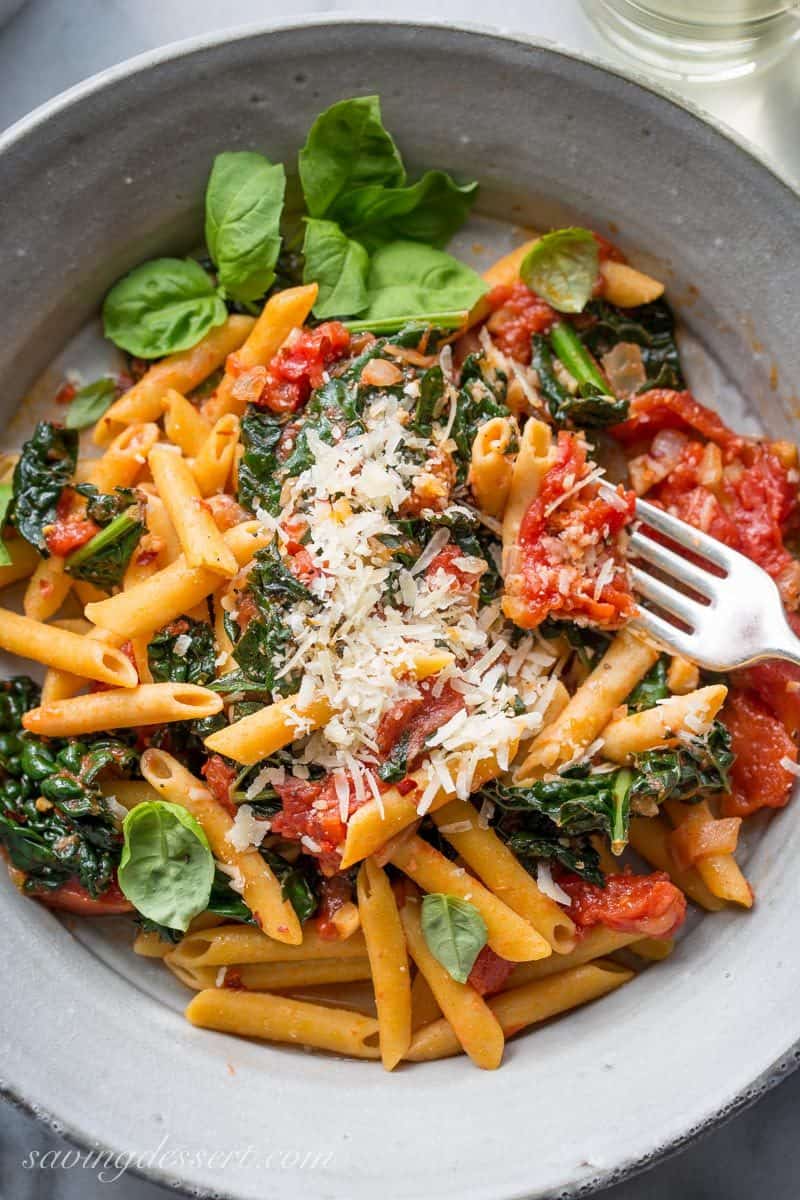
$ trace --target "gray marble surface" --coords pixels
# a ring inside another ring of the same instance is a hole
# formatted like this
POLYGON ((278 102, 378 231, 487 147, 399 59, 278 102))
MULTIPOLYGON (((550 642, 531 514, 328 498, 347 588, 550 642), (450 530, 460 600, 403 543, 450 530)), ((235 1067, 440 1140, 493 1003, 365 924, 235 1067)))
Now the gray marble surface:
MULTIPOLYGON (((352 13, 486 24, 496 11, 475 0, 439 0, 435 8, 410 0, 348 0, 154 0, 30 0, 0 33, 0 130, 47 99, 92 74, 147 49, 203 33, 276 18, 318 13, 352 13)), ((796 1136, 795 1115, 800 1109, 800 1072, 745 1113, 646 1174, 602 1193, 607 1200, 745 1200, 768 1195, 771 1200, 795 1200, 800 1194, 800 1139, 796 1136)), ((743 137, 790 182, 800 187, 800 51, 796 49, 780 61, 735 82, 720 84, 677 84, 671 86, 743 137)), ((40 1169, 30 1164, 64 1145, 56 1136, 27 1116, 0 1102, 0 1199, 9 1200, 164 1200, 169 1194, 128 1174, 102 1180, 92 1168, 40 1169)), ((502 28, 527 33, 618 63, 625 63, 589 22, 577 0, 503 0, 502 28)))

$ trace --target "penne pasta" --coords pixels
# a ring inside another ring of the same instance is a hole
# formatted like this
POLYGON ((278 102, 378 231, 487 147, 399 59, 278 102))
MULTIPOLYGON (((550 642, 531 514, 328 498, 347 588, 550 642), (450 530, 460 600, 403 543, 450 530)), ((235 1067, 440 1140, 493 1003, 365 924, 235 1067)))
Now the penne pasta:
POLYGON ((255 847, 238 851, 229 836, 233 826, 233 818, 204 785, 193 776, 172 755, 150 748, 142 755, 141 770, 145 778, 163 798, 187 809, 202 826, 215 857, 232 870, 244 900, 259 926, 268 936, 291 945, 302 943, 302 930, 291 903, 283 898, 281 886, 271 869, 255 847))
POLYGON ((169 389, 164 396, 164 430, 169 441, 179 447, 184 455, 191 459, 201 451, 211 432, 211 426, 196 406, 175 389, 169 389))
POLYGON ((403 928, 391 886, 384 872, 371 858, 360 867, 357 883, 358 905, 366 944, 378 1015, 381 1057, 385 1070, 392 1070, 407 1051, 411 1038, 411 996, 409 964, 403 928))
POLYGON ((233 414, 225 414, 217 420, 196 456, 190 461, 189 466, 201 495, 207 497, 224 490, 230 479, 239 442, 240 426, 238 417, 233 414))
POLYGON ((93 435, 97 445, 105 445, 113 438, 120 425, 159 421, 164 409, 165 396, 172 390, 185 394, 197 387, 222 364, 228 356, 239 348, 248 336, 255 323, 252 317, 233 315, 222 325, 214 328, 194 347, 169 356, 150 367, 143 377, 127 392, 114 402, 98 422, 93 435))
POLYGON ((505 988, 511 989, 528 983, 560 974, 565 971, 614 953, 624 948, 632 946, 642 938, 640 933, 618 931, 601 924, 597 924, 584 930, 571 951, 563 955, 553 955, 548 958, 532 962, 515 964, 505 988))
POLYGON ((481 511, 497 519, 503 518, 511 487, 514 466, 510 452, 515 434, 511 421, 505 418, 495 417, 479 428, 473 443, 468 481, 476 501, 481 511))
MULTIPOLYGON (((496 1069, 502 1060, 504 1041, 501 1026, 487 1004, 474 988, 456 981, 434 957, 426 943, 421 925, 419 899, 410 895, 399 912, 410 953, 427 982, 443 1014, 442 1023, 455 1040, 457 1049, 464 1049, 476 1066, 486 1069, 496 1069)), ((406 1058, 410 1056, 422 1030, 413 1036, 406 1058)))
POLYGON ((668 828, 660 817, 645 818, 635 817, 630 820, 629 839, 631 847, 654 867, 667 873, 671 879, 689 899, 708 911, 718 911, 726 906, 724 901, 712 893, 695 868, 678 869, 670 852, 668 828))
POLYGON ((476 879, 457 866, 419 837, 413 837, 396 846, 390 861, 427 892, 446 893, 468 901, 479 911, 487 926, 489 946, 501 957, 517 962, 544 958, 550 955, 551 947, 542 935, 476 879))
POLYGON ((65 630, 55 637, 51 626, 5 609, 0 609, 0 647, 8 652, 29 658, 46 666, 56 668, 81 677, 123 688, 134 688, 138 682, 134 666, 120 650, 65 630))
MULTIPOLYGON (((115 728, 131 728, 208 717, 221 711, 222 701, 218 694, 196 685, 165 682, 112 690, 51 702, 29 711, 24 718, 24 727, 32 732, 51 737, 68 737, 115 728)), ((83 640, 93 644, 88 637, 83 640)))
POLYGON ((141 475, 151 449, 157 443, 159 435, 158 426, 152 422, 142 423, 137 422, 124 429, 113 439, 103 455, 91 463, 87 480, 103 493, 109 493, 118 487, 130 487, 141 475))
POLYGON ((72 587, 72 579, 64 572, 64 557, 52 555, 48 557, 40 559, 27 585, 23 601, 24 615, 32 620, 42 622, 46 621, 60 609, 72 587))
POLYGON ((317 961, 240 964, 219 967, 207 966, 193 966, 175 960, 169 950, 164 958, 165 964, 184 983, 195 990, 216 987, 242 987, 249 991, 271 992, 365 981, 371 978, 369 959, 365 957, 345 959, 322 959, 317 961))
POLYGON ((531 924, 558 954, 568 954, 575 946, 575 926, 556 902, 543 894, 532 877, 494 831, 488 828, 481 828, 479 814, 471 804, 456 799, 433 814, 433 821, 467 865, 500 900, 531 924))
POLYGON ((187 933, 172 953, 173 959, 187 966, 222 966, 258 963, 303 963, 333 959, 339 961, 367 957, 366 940, 360 932, 347 939, 321 938, 312 925, 305 929, 302 943, 290 945, 272 938, 253 926, 230 924, 199 932, 187 933))
MULTIPOLYGON (((609 961, 603 961, 572 968, 549 978, 529 983, 500 994, 489 1001, 489 1007, 506 1037, 511 1037, 528 1027, 608 994, 632 979, 634 972, 609 961)), ((415 1062, 436 1060, 458 1054, 461 1048, 454 1031, 444 1019, 416 1031, 406 1058, 415 1062)))
MULTIPOLYGON (((738 904, 745 908, 753 907, 753 892, 731 852, 725 853, 700 854, 692 865, 711 893, 722 900, 738 904)), ((734 841, 738 834, 740 818, 725 818, 719 823, 711 811, 707 801, 701 799, 689 804, 684 804, 677 801, 667 801, 665 807, 669 817, 677 831, 689 833, 698 827, 710 826, 719 830, 725 827, 735 829, 734 841)))
POLYGON ((699 735, 707 731, 726 698, 728 688, 723 685, 711 685, 683 695, 675 695, 644 711, 611 721, 602 731, 604 756, 614 762, 625 763, 637 754, 653 749, 678 745, 678 734, 699 735))
POLYGON ((6 537, 4 543, 11 562, 0 564, 0 590, 29 577, 35 570, 40 560, 40 556, 33 546, 23 539, 18 537, 6 537))
POLYGON ((185 459, 173 449, 162 443, 153 447, 148 460, 158 492, 178 536, 188 568, 203 568, 230 578, 236 573, 238 566, 235 556, 227 545, 210 512, 203 503, 200 491, 185 459))
MULTIPOLYGON (((554 461, 554 451, 549 427, 543 422, 532 417, 525 426, 519 442, 519 449, 514 462, 503 516, 502 529, 503 562, 502 569, 504 577, 514 571, 515 559, 514 550, 522 520, 530 505, 539 493, 543 477, 554 461)), ((504 600, 504 611, 513 621, 515 613, 507 611, 507 596, 504 600)))

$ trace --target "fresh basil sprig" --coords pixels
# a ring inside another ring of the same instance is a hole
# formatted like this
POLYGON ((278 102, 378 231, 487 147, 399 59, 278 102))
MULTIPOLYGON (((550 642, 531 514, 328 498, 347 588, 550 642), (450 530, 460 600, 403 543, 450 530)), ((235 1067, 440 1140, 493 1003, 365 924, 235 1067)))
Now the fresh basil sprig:
POLYGON ((369 263, 367 252, 360 243, 347 237, 336 222, 322 219, 309 218, 306 223, 303 251, 305 263, 304 270, 304 283, 316 282, 320 290, 314 308, 315 315, 321 319, 359 313, 366 307, 368 300, 366 279, 369 263))
POLYGON ((465 315, 486 291, 486 284, 476 272, 448 254, 418 242, 396 241, 378 249, 371 258, 367 278, 367 305, 358 315, 361 322, 384 322, 391 319, 397 329, 410 320, 429 320, 434 323, 436 314, 460 312, 465 315))
POLYGON ((588 229, 572 227, 551 232, 536 240, 520 266, 520 276, 525 283, 559 312, 580 313, 591 297, 599 268, 599 246, 594 236, 588 229))
POLYGON ((169 928, 185 931, 192 919, 207 907, 215 872, 214 860, 205 834, 199 823, 183 807, 159 800, 142 803, 129 811, 123 823, 124 843, 118 873, 119 885, 125 896, 143 916, 169 928))
POLYGON ((208 331, 226 320, 227 310, 211 278, 195 260, 187 259, 161 258, 144 263, 127 274, 108 292, 103 307, 104 333, 109 339, 126 351, 141 358, 155 358, 190 348, 203 338, 208 331))
POLYGON ((340 197, 359 188, 375 185, 386 187, 400 187, 406 182, 406 172, 398 149, 382 122, 379 96, 372 95, 344 100, 333 105, 319 115, 312 126, 298 160, 300 178, 308 212, 313 218, 326 216, 340 197))
POLYGON ((467 901, 444 893, 430 893, 423 898, 421 910, 421 924, 426 943, 434 956, 457 982, 466 983, 478 955, 488 941, 488 933, 485 921, 476 907, 467 901))
POLYGON ((444 171, 436 170, 428 172, 412 186, 393 188, 377 185, 361 188, 342 196, 329 213, 350 236, 356 238, 370 251, 391 240, 414 240, 442 249, 467 218, 479 188, 476 181, 460 186, 444 171))
POLYGON ((115 380, 105 377, 92 382, 81 388, 75 395, 69 405, 64 422, 67 429, 81 430, 89 427, 97 422, 105 413, 115 398, 117 389, 115 380))
POLYGON ((12 561, 11 556, 3 540, 2 536, 3 526, 5 525, 9 509, 13 496, 13 487, 9 484, 0 484, 0 565, 10 565, 12 561))
POLYGON ((219 281, 227 296, 241 302, 253 301, 263 295, 274 281, 276 264, 281 244, 280 223, 285 191, 285 173, 282 164, 272 164, 260 153, 241 151, 220 154, 215 158, 206 192, 205 238, 208 250, 217 268, 219 281))

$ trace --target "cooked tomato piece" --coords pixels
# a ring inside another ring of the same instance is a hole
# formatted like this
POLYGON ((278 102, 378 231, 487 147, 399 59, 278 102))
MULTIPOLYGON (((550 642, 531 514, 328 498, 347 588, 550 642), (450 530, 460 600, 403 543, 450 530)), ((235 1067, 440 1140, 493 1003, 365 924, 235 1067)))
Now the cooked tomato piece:
POLYGON ((121 914, 133 911, 133 906, 124 895, 115 879, 104 893, 94 898, 75 878, 63 884, 55 890, 36 894, 36 898, 48 907, 73 913, 82 916, 96 916, 121 914))
MULTIPOLYGON (((783 724, 790 736, 797 738, 800 734, 800 667, 780 660, 769 660, 734 673, 733 680, 739 687, 755 693, 758 697, 783 724)), ((786 617, 796 635, 800 637, 800 614, 790 612, 786 617)))
POLYGON ((718 415, 695 400, 691 392, 660 388, 656 388, 633 397, 630 404, 629 415, 626 421, 611 427, 609 432, 625 444, 649 438, 659 431, 668 428, 683 429, 687 428, 694 429, 726 450, 735 452, 745 440, 730 431, 718 415))
POLYGON ((379 724, 376 739, 379 752, 384 760, 390 758, 394 750, 402 742, 405 753, 406 770, 411 770, 423 752, 427 738, 464 708, 464 698, 447 683, 439 691, 435 676, 418 683, 420 697, 399 701, 384 713, 379 724))
POLYGON ((45 542, 50 553, 57 556, 64 557, 86 543, 99 532, 100 526, 85 516, 85 509, 82 503, 76 503, 78 496, 69 488, 64 488, 57 505, 55 522, 44 530, 45 542))
POLYGON ((478 955, 468 977, 468 983, 482 996, 491 995, 500 991, 504 987, 513 968, 514 964, 499 955, 486 944, 478 955))
POLYGON ((224 806, 231 815, 235 815, 237 809, 231 794, 233 785, 237 776, 237 770, 219 755, 215 754, 209 757, 201 769, 201 773, 205 779, 212 794, 219 803, 224 806))
POLYGON ((618 535, 634 517, 635 495, 617 487, 615 503, 607 499, 591 479, 582 490, 574 486, 592 473, 585 442, 575 434, 559 431, 555 461, 544 477, 540 491, 523 517, 517 541, 509 560, 503 604, 504 613, 522 628, 536 628, 548 615, 581 620, 606 628, 617 628, 634 613, 635 605, 618 535))
POLYGON ((571 898, 568 914, 579 928, 584 929, 600 923, 617 931, 640 933, 642 937, 667 938, 673 935, 682 924, 686 913, 686 900, 684 894, 671 882, 666 872, 658 871, 647 875, 621 874, 606 875, 605 888, 586 882, 578 876, 567 873, 559 875, 558 883, 571 898))
POLYGON ((481 577, 486 569, 485 565, 476 561, 474 565, 469 561, 469 557, 457 544, 449 543, 429 563, 425 573, 429 581, 440 571, 451 577, 453 582, 449 586, 451 590, 461 592, 468 596, 477 596, 481 577))
POLYGON ((320 904, 315 918, 317 930, 321 938, 328 940, 336 940, 341 936, 333 920, 336 914, 348 903, 352 901, 352 886, 347 877, 341 874, 337 874, 328 879, 323 880, 320 889, 320 904))
POLYGON ((547 333, 559 316, 551 306, 522 282, 518 281, 510 285, 499 285, 490 291, 486 299, 492 310, 487 326, 497 347, 515 360, 527 364, 531 359, 531 338, 534 333, 547 333))
MULTIPOLYGON (((282 803, 282 811, 272 818, 272 831, 287 838, 301 841, 304 852, 318 858, 321 871, 327 876, 332 876, 339 870, 341 851, 346 835, 346 826, 341 818, 339 801, 333 778, 329 777, 320 781, 307 781, 292 777, 276 787, 282 803)), ((360 807, 351 780, 348 807, 348 816, 360 807)))
POLYGON ((724 816, 747 816, 763 808, 782 808, 788 801, 796 775, 784 763, 798 763, 798 750, 783 725, 757 696, 734 688, 729 694, 720 717, 730 731, 732 749, 736 756, 731 772, 731 793, 723 796, 721 806, 724 816))
POLYGON ((54 403, 65 405, 71 403, 77 393, 78 389, 74 383, 69 382, 65 382, 59 388, 54 398, 54 403))
POLYGON ((241 632, 244 633, 252 620, 260 616, 260 611, 255 601, 249 592, 244 592, 238 595, 236 613, 236 621, 241 632))
POLYGON ((265 383, 257 403, 278 413, 294 412, 305 403, 312 390, 321 386, 325 370, 347 353, 350 345, 350 334, 340 322, 330 320, 312 329, 300 329, 283 345, 269 363, 265 383))

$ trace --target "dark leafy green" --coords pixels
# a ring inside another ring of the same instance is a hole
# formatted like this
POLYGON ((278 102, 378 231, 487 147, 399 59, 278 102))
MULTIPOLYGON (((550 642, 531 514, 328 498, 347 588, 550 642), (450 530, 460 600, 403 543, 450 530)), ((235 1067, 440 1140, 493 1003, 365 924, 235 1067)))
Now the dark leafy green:
POLYGON ((0 565, 9 565, 12 559, 2 536, 4 526, 5 526, 9 510, 13 497, 13 487, 9 484, 0 484, 0 565))
POLYGON ((64 487, 70 482, 76 466, 78 447, 78 434, 76 430, 68 430, 53 422, 38 422, 31 439, 24 444, 13 475, 13 508, 12 519, 19 533, 44 556, 50 556, 43 530, 55 522, 57 505, 64 487))
POLYGON ((564 636, 575 651, 582 666, 589 668, 593 667, 606 651, 611 641, 610 635, 588 627, 579 626, 573 623, 548 617, 539 627, 540 634, 548 640, 564 636))
POLYGON ((150 359, 187 349, 196 344, 213 327, 225 321, 227 310, 210 277, 197 262, 191 259, 161 258, 144 263, 127 274, 108 292, 103 305, 104 335, 121 348, 138 357, 150 359))
POLYGON ((257 605, 260 614, 252 618, 234 646, 233 656, 245 677, 268 691, 286 695, 294 690, 297 682, 294 676, 281 677, 279 673, 285 664, 292 642, 292 635, 285 618, 288 611, 301 601, 316 603, 308 590, 285 566, 275 545, 271 544, 258 552, 248 578, 248 593, 257 605))
POLYGON ((274 514, 280 510, 281 481, 278 477, 277 448, 286 423, 267 410, 251 406, 242 420, 241 437, 244 449, 238 472, 238 499, 240 504, 254 512, 259 506, 274 514))
POLYGON ((708 733, 672 749, 654 750, 636 756, 634 763, 635 777, 630 799, 645 798, 660 804, 669 798, 691 803, 710 793, 726 792, 730 790, 729 772, 735 757, 731 749, 731 738, 727 729, 720 721, 714 721, 708 733))
POLYGON ((587 306, 585 314, 586 320, 579 332, 582 341, 596 357, 600 358, 619 343, 633 343, 640 346, 646 375, 646 389, 660 387, 681 389, 685 386, 675 334, 675 320, 671 308, 663 299, 632 309, 620 309, 598 299, 587 306))
POLYGON ((216 651, 213 632, 209 624, 186 617, 182 617, 160 630, 148 645, 148 661, 154 682, 173 682, 205 685, 215 677, 215 663, 216 651), (188 648, 185 642, 178 640, 189 638, 188 648), (177 653, 176 643, 183 652, 177 653))
POLYGON ((259 851, 281 884, 282 895, 284 899, 289 901, 301 923, 315 914, 319 903, 319 898, 311 880, 310 873, 300 863, 293 865, 276 853, 265 849, 259 851))
POLYGON ((229 298, 242 302, 254 301, 266 292, 275 279, 275 268, 281 244, 280 225, 285 189, 285 173, 282 164, 272 165, 262 154, 246 151, 222 153, 216 156, 207 186, 205 231, 206 245, 217 268, 219 281, 229 298))
POLYGON ((634 773, 626 768, 609 771, 591 771, 587 768, 575 768, 557 779, 518 786, 496 782, 481 791, 502 809, 530 812, 549 819, 561 833, 570 836, 596 831, 606 834, 614 847, 622 847, 627 841, 631 787, 634 773))
POLYGON ((551 347, 544 335, 534 334, 532 338, 532 365, 538 376, 540 390, 546 401, 553 420, 560 425, 576 425, 580 427, 600 427, 619 422, 628 415, 628 402, 609 395, 607 385, 601 390, 589 381, 579 385, 579 391, 573 396, 560 381, 555 372, 551 347))
POLYGON ((530 873, 535 875, 537 862, 543 859, 553 861, 591 883, 603 886, 605 878, 600 866, 599 855, 585 835, 569 838, 559 835, 558 828, 553 828, 549 836, 529 830, 520 830, 511 834, 507 839, 508 845, 530 873))
POLYGON ((67 557, 65 561, 65 571, 73 577, 87 581, 104 590, 108 590, 121 583, 124 573, 146 526, 137 503, 115 517, 90 540, 67 557))
POLYGON ((669 691, 667 684, 667 660, 663 654, 627 697, 626 704, 631 712, 638 712, 652 707, 660 700, 667 698, 669 691))

